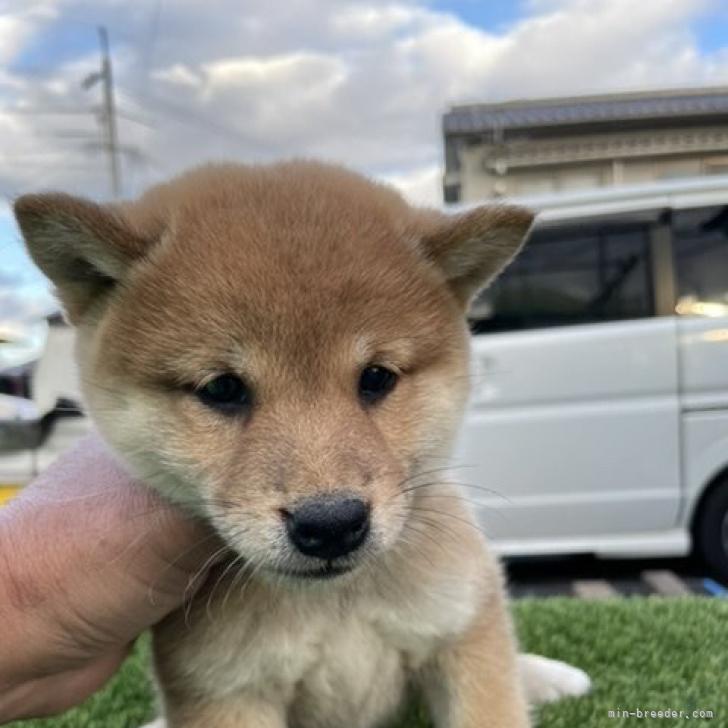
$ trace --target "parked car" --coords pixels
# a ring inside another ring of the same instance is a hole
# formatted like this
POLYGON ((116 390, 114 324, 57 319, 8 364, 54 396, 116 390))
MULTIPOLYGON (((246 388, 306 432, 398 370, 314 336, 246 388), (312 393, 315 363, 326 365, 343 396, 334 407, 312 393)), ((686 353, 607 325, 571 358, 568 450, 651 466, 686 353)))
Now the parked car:
POLYGON ((504 555, 589 553, 605 556, 685 555, 694 544, 716 570, 728 579, 728 178, 715 178, 522 201, 541 210, 539 221, 521 256, 476 303, 472 318, 474 360, 472 405, 463 428, 455 471, 476 503, 484 528, 504 555))
POLYGON ((80 397, 73 357, 73 330, 55 316, 50 323, 43 353, 34 366, 30 399, 18 396, 0 395, 0 504, 12 497, 17 491, 46 467, 89 429, 89 422, 79 408, 80 397))

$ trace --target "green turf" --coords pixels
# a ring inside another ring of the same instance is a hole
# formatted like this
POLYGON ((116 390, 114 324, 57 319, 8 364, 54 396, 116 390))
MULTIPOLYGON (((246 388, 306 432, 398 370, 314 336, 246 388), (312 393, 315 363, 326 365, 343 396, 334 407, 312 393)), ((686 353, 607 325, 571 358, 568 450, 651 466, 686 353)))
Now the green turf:
MULTIPOLYGON (((587 670, 594 680, 595 690, 589 697, 569 700, 539 710, 537 724, 543 728, 610 728, 645 725, 661 726, 709 725, 713 728, 728 726, 728 600, 699 598, 663 599, 653 597, 594 602, 565 599, 523 600, 514 606, 521 643, 525 649, 572 662, 587 670), (610 718, 608 711, 622 709, 713 710, 714 720, 610 718)), ((25 722, 15 727, 32 728, 135 728, 153 714, 153 699, 146 676, 147 650, 143 643, 111 684, 84 706, 54 720, 25 722)), ((429 722, 412 714, 395 728, 428 728, 429 722)))

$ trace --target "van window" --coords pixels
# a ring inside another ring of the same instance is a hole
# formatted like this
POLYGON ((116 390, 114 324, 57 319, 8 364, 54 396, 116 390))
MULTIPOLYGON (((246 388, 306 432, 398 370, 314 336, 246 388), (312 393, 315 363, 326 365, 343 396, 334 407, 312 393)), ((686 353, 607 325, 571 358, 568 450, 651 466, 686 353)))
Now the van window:
POLYGON ((586 225, 536 230, 516 260, 476 302, 471 313, 471 322, 473 333, 482 333, 639 318, 654 315, 654 300, 652 284, 648 225, 605 226, 586 225))
POLYGON ((676 312, 683 315, 728 316, 728 207, 708 207, 696 209, 676 211, 673 216, 673 244, 677 292, 676 312))

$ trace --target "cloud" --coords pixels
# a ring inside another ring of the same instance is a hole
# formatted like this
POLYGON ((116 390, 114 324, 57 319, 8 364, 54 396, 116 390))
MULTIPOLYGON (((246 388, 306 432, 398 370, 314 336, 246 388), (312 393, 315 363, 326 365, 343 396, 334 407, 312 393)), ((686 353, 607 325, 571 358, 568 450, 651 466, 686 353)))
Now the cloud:
POLYGON ((383 180, 399 189, 412 204, 423 206, 438 206, 441 195, 443 172, 439 164, 434 163, 403 172, 384 175, 383 180))
POLYGON ((690 33, 690 23, 708 4, 699 0, 643 0, 636 4, 629 0, 566 0, 560 3, 548 3, 548 12, 522 22, 514 28, 499 58, 492 82, 496 94, 514 96, 572 94, 616 89, 675 86, 703 83, 718 71, 725 80, 728 67, 718 68, 712 59, 701 57, 690 33))
POLYGON ((133 195, 149 184, 191 165, 214 158, 263 161, 292 156, 315 156, 344 163, 392 182, 417 203, 440 203, 441 115, 453 103, 639 88, 728 82, 728 52, 702 53, 690 28, 711 3, 693 0, 530 0, 523 15, 492 32, 467 23, 455 14, 415 0, 290 0, 284 10, 266 0, 219 0, 205 13, 196 0, 167 3, 103 0, 91 6, 83 0, 6 0, 0 22, 0 127, 5 155, 0 177, 0 193, 9 197, 31 189, 58 188, 95 197, 109 196, 108 165, 101 144, 98 115, 100 87, 84 91, 79 82, 98 67, 94 24, 104 23, 111 31, 120 131, 126 192, 133 195), (77 51, 57 45, 66 36, 77 40, 77 51))
MULTIPOLYGON (((690 23, 708 6, 699 0, 531 0, 529 13, 496 34, 466 23, 455 15, 409 0, 298 0, 287 4, 285 14, 264 0, 250 0, 243 13, 237 0, 219 0, 213 12, 199 13, 199 3, 188 0, 163 5, 157 18, 154 3, 123 3, 118 0, 97 3, 92 14, 81 0, 57 0, 29 19, 23 10, 8 18, 25 29, 8 54, 18 53, 30 30, 52 36, 55 29, 79 16, 111 27, 120 106, 151 126, 120 120, 121 138, 132 153, 124 159, 128 192, 204 159, 221 157, 257 161, 293 156, 317 156, 339 161, 392 180, 412 179, 441 160, 440 116, 452 103, 649 86, 678 85, 728 79, 728 58, 701 55, 689 31, 690 23)), ((17 113, 0 117, 9 144, 30 159, 0 175, 0 187, 11 192, 39 186, 57 186, 98 195, 108 189, 106 162, 99 150, 98 128, 94 116, 22 118, 17 113)), ((32 74, 15 73, 0 88, 16 105, 69 105, 80 109, 98 102, 98 88, 84 93, 78 82, 97 65, 96 54, 85 49, 79 57, 32 74)), ((429 186, 432 204, 438 201, 439 189, 429 186)))
POLYGON ((53 19, 56 15, 53 2, 41 0, 36 2, 28 3, 17 2, 13 3, 0 15, 0 64, 4 66, 13 60, 35 31, 39 22, 47 21, 53 19))

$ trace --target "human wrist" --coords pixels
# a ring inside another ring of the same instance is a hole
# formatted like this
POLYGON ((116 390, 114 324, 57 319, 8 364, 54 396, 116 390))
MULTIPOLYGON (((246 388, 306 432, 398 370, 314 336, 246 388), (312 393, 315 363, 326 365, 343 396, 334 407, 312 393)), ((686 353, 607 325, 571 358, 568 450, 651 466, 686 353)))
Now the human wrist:
POLYGON ((28 651, 32 652, 33 636, 33 611, 24 609, 25 593, 31 593, 37 588, 31 585, 29 572, 21 573, 18 565, 21 561, 17 539, 13 534, 13 528, 5 513, 0 513, 0 620, 3 648, 0 652, 0 721, 6 720, 6 714, 14 700, 18 698, 16 689, 23 685, 28 664, 24 658, 28 651))

